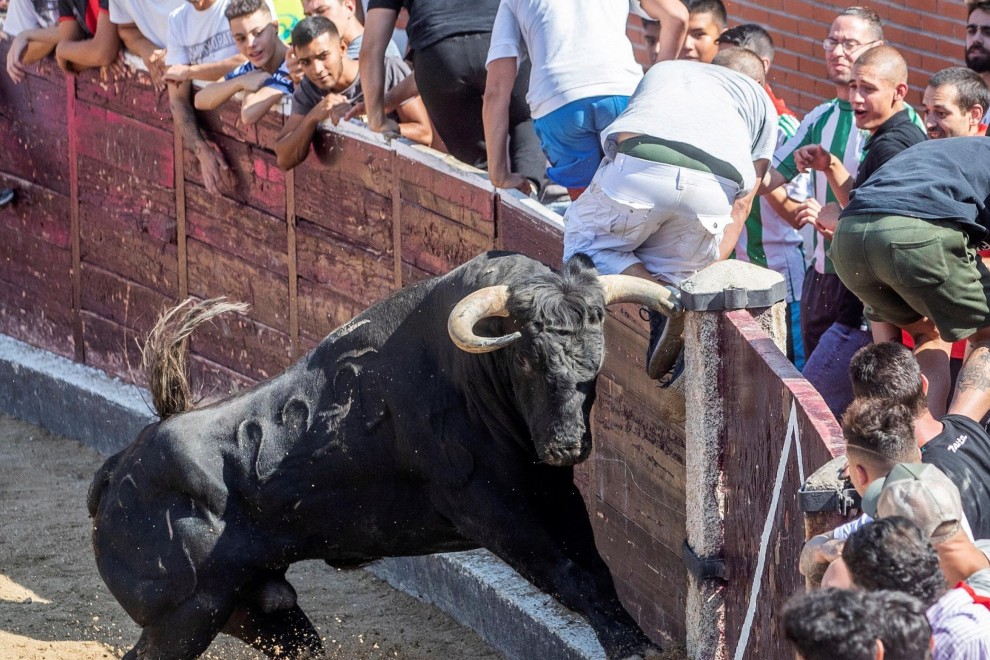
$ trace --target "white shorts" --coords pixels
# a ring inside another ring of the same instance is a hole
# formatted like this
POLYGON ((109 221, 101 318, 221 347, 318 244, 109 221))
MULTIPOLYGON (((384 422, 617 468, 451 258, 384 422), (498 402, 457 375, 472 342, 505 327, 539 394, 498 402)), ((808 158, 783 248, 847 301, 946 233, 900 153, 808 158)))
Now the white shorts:
POLYGON ((739 185, 734 181, 712 174, 617 154, 614 161, 603 160, 589 187, 565 212, 564 261, 580 252, 589 255, 601 274, 616 274, 639 262, 652 274, 667 283, 677 284, 718 259, 720 241, 725 229, 731 222, 732 205, 739 191, 739 185))

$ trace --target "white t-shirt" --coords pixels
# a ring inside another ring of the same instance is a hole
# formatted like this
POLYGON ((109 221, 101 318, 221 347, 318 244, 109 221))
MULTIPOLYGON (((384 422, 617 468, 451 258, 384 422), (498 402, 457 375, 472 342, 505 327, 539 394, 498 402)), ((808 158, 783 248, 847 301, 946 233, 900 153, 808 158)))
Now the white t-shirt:
POLYGON ((6 18, 2 22, 2 31, 12 37, 16 36, 20 33, 27 30, 51 27, 57 23, 58 15, 57 0, 9 0, 6 18))
POLYGON ((532 64, 527 100, 534 118, 542 117, 575 100, 598 96, 630 96, 642 77, 642 68, 635 60, 632 46, 626 34, 630 8, 629 3, 612 0, 501 0, 494 24, 486 65, 496 59, 511 57, 520 58, 527 50, 532 64))
POLYGON ((166 65, 182 64, 199 64, 219 61, 237 54, 238 50, 234 41, 224 12, 228 4, 228 0, 216 0, 213 5, 203 11, 197 11, 192 4, 184 1, 168 17, 167 49, 165 61, 166 65))
POLYGON ((141 34, 159 48, 163 48, 167 45, 168 18, 171 13, 181 6, 187 4, 185 0, 109 0, 109 12, 111 22, 118 25, 135 24, 141 34))
POLYGON ((658 63, 647 72, 631 97, 627 109, 602 132, 602 145, 607 158, 614 158, 616 151, 615 135, 624 132, 645 135, 690 145, 734 167, 743 178, 739 196, 747 195, 757 183, 753 161, 771 158, 776 144, 778 115, 770 97, 755 80, 725 67, 698 62, 678 60, 658 63))

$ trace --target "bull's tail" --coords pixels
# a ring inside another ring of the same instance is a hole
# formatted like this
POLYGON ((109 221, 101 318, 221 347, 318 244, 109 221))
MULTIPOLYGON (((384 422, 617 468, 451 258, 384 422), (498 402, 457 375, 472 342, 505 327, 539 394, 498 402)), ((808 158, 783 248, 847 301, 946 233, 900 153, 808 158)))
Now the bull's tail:
POLYGON ((245 313, 249 306, 243 303, 232 303, 222 297, 200 301, 190 298, 164 313, 151 331, 142 350, 142 365, 147 375, 154 407, 160 418, 164 419, 190 408, 190 391, 186 360, 189 335, 200 325, 228 312, 245 313))

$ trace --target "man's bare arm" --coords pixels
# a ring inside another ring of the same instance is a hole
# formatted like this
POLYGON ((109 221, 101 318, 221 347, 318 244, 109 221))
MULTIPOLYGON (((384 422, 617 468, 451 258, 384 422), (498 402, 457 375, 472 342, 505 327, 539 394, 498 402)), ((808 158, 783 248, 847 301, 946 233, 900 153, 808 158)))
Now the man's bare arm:
POLYGON ((129 51, 139 56, 145 64, 154 87, 158 91, 164 89, 165 83, 163 79, 165 68, 164 63, 165 49, 157 46, 143 35, 135 24, 119 24, 118 33, 123 46, 129 51))
POLYGON ((219 61, 192 65, 188 64, 177 64, 169 66, 166 70, 164 78, 168 83, 175 83, 196 80, 207 82, 217 81, 238 66, 247 60, 242 56, 238 54, 219 61))
POLYGON ((97 26, 94 36, 90 39, 85 39, 81 27, 74 21, 63 21, 59 23, 61 39, 56 49, 56 59, 64 70, 76 72, 110 65, 117 59, 120 49, 120 41, 116 25, 111 22, 108 13, 101 13, 97 20, 97 26))
POLYGON ((687 26, 689 19, 689 13, 687 8, 681 0, 641 0, 640 4, 644 11, 652 17, 660 22, 660 31, 657 49, 657 62, 676 59, 684 43, 687 33, 687 26))
POLYGON ((483 121, 487 152, 489 178, 494 186, 500 188, 516 188, 528 193, 530 183, 519 174, 511 172, 508 159, 509 109, 512 91, 517 73, 517 57, 503 57, 491 61, 488 65, 487 80, 483 103, 483 121))
POLYGON ((428 146, 433 142, 433 129, 426 109, 421 99, 417 97, 409 100, 398 106, 396 111, 399 117, 399 129, 402 136, 412 141, 428 146))
POLYGON ((731 211, 732 223, 726 228, 720 243, 720 259, 727 259, 735 248, 752 206, 753 201, 762 186, 763 180, 769 168, 769 159, 761 159, 754 162, 757 180, 752 189, 745 196, 735 200, 731 211))
POLYGON ((168 85, 170 105, 175 130, 180 131, 186 148, 195 154, 200 163, 202 176, 205 187, 213 194, 221 193, 223 187, 230 185, 230 173, 229 168, 218 148, 206 140, 201 134, 191 100, 191 83, 187 81, 178 85, 172 84, 168 85))
POLYGON ((385 67, 385 51, 394 29, 398 14, 394 10, 382 8, 374 8, 367 13, 359 63, 360 76, 369 129, 379 132, 398 129, 395 123, 387 118, 384 105, 385 67))

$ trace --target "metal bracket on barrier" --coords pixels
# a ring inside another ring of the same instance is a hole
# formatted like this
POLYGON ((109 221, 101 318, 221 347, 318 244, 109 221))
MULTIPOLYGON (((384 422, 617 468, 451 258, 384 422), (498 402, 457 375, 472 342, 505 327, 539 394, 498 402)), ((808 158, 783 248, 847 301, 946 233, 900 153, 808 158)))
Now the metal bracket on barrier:
POLYGON ((697 580, 718 580, 727 581, 727 572, 724 560, 720 558, 703 558, 698 556, 691 547, 687 540, 685 539, 682 546, 682 558, 687 568, 697 580))

